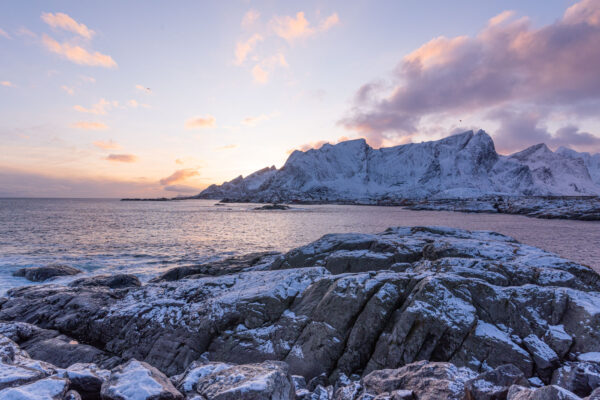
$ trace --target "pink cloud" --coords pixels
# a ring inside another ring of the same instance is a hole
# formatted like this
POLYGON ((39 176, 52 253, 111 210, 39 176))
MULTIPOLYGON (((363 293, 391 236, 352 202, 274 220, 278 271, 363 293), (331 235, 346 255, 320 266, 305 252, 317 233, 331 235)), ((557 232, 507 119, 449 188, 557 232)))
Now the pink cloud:
POLYGON ((340 122, 342 126, 358 132, 374 141, 390 138, 400 139, 416 133, 423 118, 450 116, 458 118, 465 113, 484 112, 516 104, 528 109, 544 109, 546 113, 567 109, 580 114, 590 114, 600 102, 600 31, 600 0, 583 0, 567 9, 562 18, 551 24, 536 29, 528 18, 515 18, 514 12, 508 11, 492 18, 484 28, 474 37, 460 36, 452 38, 441 37, 435 38, 404 57, 386 84, 379 80, 363 85, 356 93, 353 106, 340 122))
POLYGON ((114 101, 109 101, 103 98, 89 108, 86 108, 80 105, 76 105, 72 108, 79 112, 88 113, 98 115, 105 115, 113 106, 116 107, 118 106, 118 102, 114 101))
POLYGON ((283 54, 282 53, 278 53, 274 55, 266 58, 261 61, 253 67, 252 72, 253 78, 256 83, 264 84, 268 82, 271 73, 278 67, 287 67, 289 66, 283 54))
POLYGON ((164 178, 159 181, 161 185, 174 185, 183 182, 192 177, 199 176, 197 169, 190 168, 184 169, 177 170, 169 176, 164 178))
POLYGON ((101 149, 106 150, 115 150, 120 148, 120 145, 112 140, 108 140, 110 141, 97 141, 93 142, 93 145, 101 149))
POLYGON ((76 21, 68 15, 63 13, 43 13, 41 17, 43 21, 47 23, 50 27, 66 30, 81 36, 87 39, 91 39, 94 33, 94 32, 85 25, 76 21))
POLYGON ((138 160, 137 156, 130 154, 109 154, 105 159, 109 161, 116 162, 132 163, 137 161, 138 160))
POLYGON ((539 143, 544 143, 553 148, 557 148, 561 146, 570 147, 583 151, 600 152, 600 138, 588 132, 581 131, 579 128, 573 125, 567 125, 558 129, 553 133, 547 128, 543 122, 543 115, 532 111, 525 111, 521 110, 517 111, 509 109, 498 109, 488 113, 488 118, 499 122, 500 126, 494 136, 496 147, 502 153, 511 153, 539 143))
POLYGON ((297 39, 306 38, 328 30, 339 23, 339 16, 335 13, 334 13, 319 23, 318 27, 313 27, 306 18, 304 12, 297 12, 295 17, 289 16, 277 16, 272 19, 270 23, 275 34, 288 41, 291 42, 297 39))
POLYGON ((198 129, 216 127, 216 118, 211 115, 207 115, 205 116, 197 117, 189 119, 185 122, 185 129, 198 129))
POLYGON ((89 130, 104 130, 109 128, 106 124, 99 122, 95 122, 81 121, 73 124, 73 127, 78 129, 89 130))
POLYGON ((260 17, 260 13, 258 11, 254 10, 250 9, 252 10, 247 11, 244 15, 241 23, 242 27, 247 28, 251 27, 257 22, 260 17))
POLYGON ((80 46, 69 43, 68 42, 60 43, 43 33, 42 38, 42 42, 47 49, 52 52, 60 55, 68 60, 80 65, 99 66, 107 68, 113 68, 117 67, 117 63, 113 60, 111 56, 100 53, 96 51, 92 52, 89 51, 80 46))
POLYGON ((264 39, 261 34, 255 34, 251 36, 251 37, 244 41, 240 41, 236 43, 235 55, 235 59, 234 61, 236 65, 241 65, 245 61, 248 56, 254 49, 258 43, 264 39))

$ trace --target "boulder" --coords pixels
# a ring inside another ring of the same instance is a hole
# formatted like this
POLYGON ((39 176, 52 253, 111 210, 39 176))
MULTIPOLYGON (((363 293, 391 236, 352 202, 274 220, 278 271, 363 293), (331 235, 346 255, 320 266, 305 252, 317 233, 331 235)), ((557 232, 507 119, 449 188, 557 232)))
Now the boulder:
POLYGON ((552 377, 553 371, 561 364, 558 355, 544 342, 536 336, 532 334, 523 339, 523 342, 526 348, 532 356, 535 363, 535 369, 537 374, 544 383, 549 383, 552 377))
POLYGON ((362 391, 363 387, 359 381, 351 381, 348 385, 339 387, 335 391, 333 395, 333 400, 353 400, 359 397, 359 395, 362 391))
POLYGON ((14 363, 17 358, 29 358, 29 355, 19 347, 17 343, 16 343, 8 337, 0 334, 0 362, 8 364, 14 363))
POLYGON ((299 375, 291 375, 291 377, 294 387, 294 389, 296 392, 300 390, 307 389, 307 386, 306 381, 304 377, 299 375))
POLYGON ((259 364, 250 364, 230 366, 229 368, 215 371, 198 379, 196 385, 196 391, 208 400, 295 400, 294 384, 288 372, 286 363, 267 361, 259 364))
POLYGON ((389 369, 373 371, 362 379, 362 383, 365 392, 376 394, 388 393, 397 390, 411 390, 419 400, 432 400, 437 399, 462 400, 465 396, 465 383, 476 376, 474 372, 465 368, 458 368, 450 363, 419 361, 394 370, 389 369))
POLYGON ((148 364, 134 359, 116 368, 111 371, 110 378, 102 384, 101 391, 101 399, 106 400, 183 400, 183 395, 175 389, 167 377, 155 368, 148 364))
POLYGON ((594 389, 588 398, 588 400, 600 400, 600 388, 595 388, 597 389, 594 389))
POLYGON ((475 378, 467 381, 465 384, 465 400, 498 400, 506 398, 509 388, 513 385, 520 385, 526 387, 530 385, 521 370, 511 364, 507 364, 499 367, 491 371, 481 374, 475 378))
POLYGON ((31 281, 39 282, 62 276, 76 275, 82 272, 81 270, 65 265, 57 264, 47 265, 48 266, 21 268, 13 273, 13 276, 19 277, 23 277, 31 281))
POLYGON ((552 377, 552 384, 566 389, 582 397, 588 396, 592 391, 600 386, 600 364, 589 362, 568 362, 555 371, 552 377))
POLYGON ((308 396, 308 399, 313 400, 331 400, 333 395, 333 388, 334 387, 330 386, 325 387, 319 384, 315 387, 315 388, 313 392, 308 396))
POLYGON ((580 397, 565 389, 555 385, 547 386, 535 389, 529 389, 516 385, 510 387, 506 400, 581 400, 580 397))
POLYGON ((43 329, 31 324, 20 322, 4 322, 0 321, 0 334, 5 335, 15 341, 19 348, 25 350, 29 356, 41 361, 53 364, 59 367, 65 368, 76 363, 95 363, 107 368, 111 368, 121 363, 121 359, 88 344, 83 344, 72 338, 61 334, 54 330, 43 329))
POLYGON ((277 252, 255 252, 249 254, 227 258, 223 260, 197 265, 177 267, 168 270, 157 277, 152 279, 150 282, 161 282, 174 281, 187 278, 200 278, 204 276, 217 276, 236 273, 253 270, 261 270, 267 267, 271 267, 281 258, 281 254, 277 252))
POLYGON ((57 376, 68 379, 71 383, 70 388, 76 390, 83 400, 99 400, 102 384, 110 378, 111 371, 103 369, 94 364, 76 363, 65 369, 57 371, 57 376))
POLYGON ((189 397, 197 393, 198 382, 207 376, 230 368, 234 365, 225 363, 215 362, 193 361, 188 367, 185 372, 176 378, 175 379, 171 378, 178 390, 185 395, 189 397))
POLYGON ((78 392, 74 390, 69 390, 66 394, 65 393, 64 400, 84 400, 78 392))
POLYGON ((135 275, 127 274, 117 274, 113 275, 100 275, 78 279, 70 283, 69 286, 74 287, 92 287, 101 286, 113 289, 120 289, 141 286, 141 282, 135 275))
POLYGON ((572 345, 573 339, 570 335, 565 332, 563 325, 550 325, 547 330, 543 337, 543 339, 557 354, 561 359, 568 353, 569 349, 572 345))
POLYGON ((600 352, 590 352, 586 353, 582 353, 576 356, 578 361, 587 362, 593 362, 599 364, 600 364, 600 352))
POLYGON ((44 372, 23 366, 8 364, 4 363, 0 363, 0 390, 11 387, 18 386, 42 379, 47 375, 44 372))
POLYGON ((0 399, 13 400, 11 399, 43 400, 64 400, 65 396, 69 389, 69 380, 55 377, 48 377, 37 381, 16 387, 7 388, 0 391, 0 399))

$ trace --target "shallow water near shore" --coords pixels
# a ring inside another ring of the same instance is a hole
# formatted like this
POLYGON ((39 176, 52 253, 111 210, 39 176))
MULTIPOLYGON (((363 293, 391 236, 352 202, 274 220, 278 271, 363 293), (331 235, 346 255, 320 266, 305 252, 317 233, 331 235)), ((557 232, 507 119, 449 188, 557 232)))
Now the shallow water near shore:
POLYGON ((397 207, 329 205, 298 205, 289 210, 257 211, 254 204, 229 204, 216 206, 214 200, 196 200, 169 202, 124 202, 108 199, 0 199, 0 294, 12 287, 31 284, 23 278, 12 277, 12 272, 19 268, 57 263, 64 263, 81 269, 90 274, 109 273, 134 273, 144 280, 175 266, 195 264, 230 256, 265 250, 285 251, 308 243, 327 233, 357 232, 368 233, 380 232, 391 226, 440 225, 475 230, 491 230, 511 236, 524 243, 542 248, 600 271, 600 222, 537 219, 516 215, 492 214, 471 214, 436 211, 412 211, 397 207))

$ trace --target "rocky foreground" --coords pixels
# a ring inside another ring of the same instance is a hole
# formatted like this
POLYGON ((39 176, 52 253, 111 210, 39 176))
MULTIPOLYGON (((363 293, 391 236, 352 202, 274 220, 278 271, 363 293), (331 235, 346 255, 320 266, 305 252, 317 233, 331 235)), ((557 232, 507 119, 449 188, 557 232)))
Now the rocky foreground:
POLYGON ((378 235, 334 234, 284 254, 270 253, 254 254, 217 263, 176 268, 141 286, 138 280, 120 277, 116 283, 107 277, 78 279, 67 286, 47 284, 12 289, 0 304, 0 399, 308 399, 366 400, 371 399, 600 399, 600 276, 589 268, 492 232, 475 232, 439 227, 391 228, 378 235))

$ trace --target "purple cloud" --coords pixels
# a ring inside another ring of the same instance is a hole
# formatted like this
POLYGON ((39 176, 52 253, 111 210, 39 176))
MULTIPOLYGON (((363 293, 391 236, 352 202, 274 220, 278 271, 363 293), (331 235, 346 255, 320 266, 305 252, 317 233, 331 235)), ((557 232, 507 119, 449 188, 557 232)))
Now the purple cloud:
POLYGON ((544 126, 541 115, 537 113, 529 111, 512 111, 505 109, 498 109, 487 114, 488 119, 497 120, 500 124, 499 128, 494 135, 496 146, 499 152, 510 153, 540 143, 544 143, 553 148, 557 148, 561 146, 570 147, 584 151, 600 152, 600 137, 595 136, 590 133, 580 131, 579 128, 573 125, 568 125, 560 128, 553 134, 544 126))
MULTIPOLYGON (((543 109, 547 113, 558 110, 568 111, 579 115, 591 116, 600 100, 600 0, 583 0, 568 8, 560 20, 539 28, 533 27, 529 18, 515 18, 514 12, 505 12, 489 20, 488 24, 474 37, 461 36, 453 38, 440 37, 432 40, 403 58, 387 85, 377 81, 362 86, 355 95, 353 107, 339 123, 346 128, 356 131, 373 141, 404 138, 416 133, 422 118, 430 116, 460 116, 464 113, 482 112, 518 104, 529 110, 543 109)), ((579 136, 567 135, 562 139, 585 140, 593 142, 596 137, 590 134, 579 134, 579 136)), ((533 129, 532 138, 545 136, 533 129)), ((524 115, 515 127, 527 122, 524 115)))

